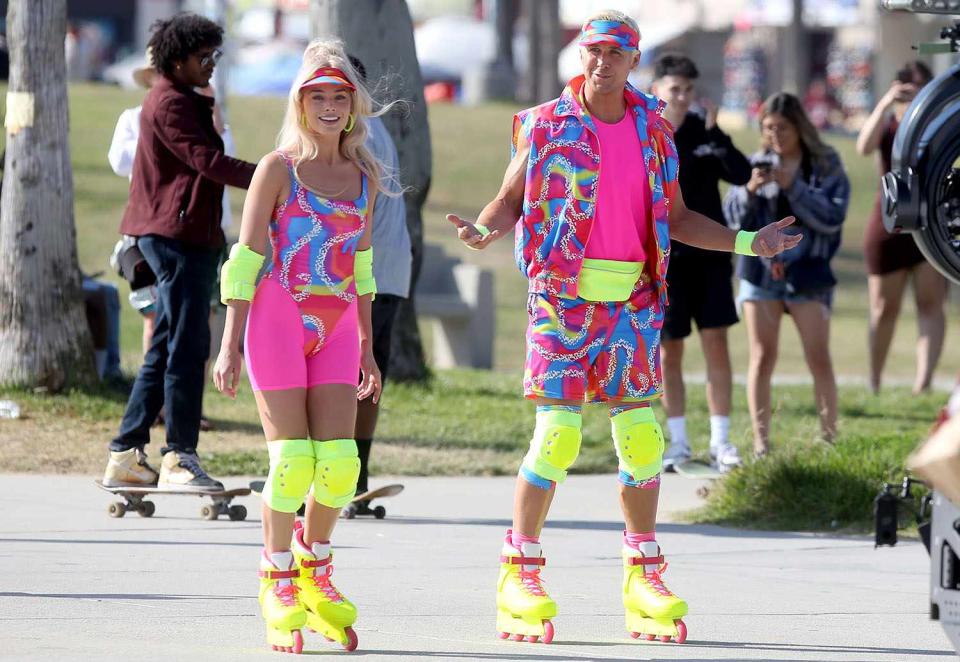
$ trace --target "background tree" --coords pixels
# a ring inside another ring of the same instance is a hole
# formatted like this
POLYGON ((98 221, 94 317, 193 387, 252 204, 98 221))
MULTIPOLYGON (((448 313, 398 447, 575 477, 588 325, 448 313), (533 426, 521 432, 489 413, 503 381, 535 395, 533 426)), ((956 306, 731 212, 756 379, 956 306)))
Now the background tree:
POLYGON ((397 147, 401 184, 408 189, 405 195, 407 218, 413 253, 411 295, 400 307, 394 329, 390 368, 390 377, 401 380, 423 379, 427 373, 415 312, 414 287, 419 277, 423 251, 423 231, 422 208, 430 187, 432 167, 431 144, 422 80, 414 44, 412 20, 405 0, 311 0, 312 35, 316 36, 333 35, 345 40, 348 51, 364 63, 375 97, 384 100, 400 99, 406 101, 406 107, 393 111, 382 118, 397 147))
POLYGON ((56 392, 69 385, 93 383, 96 379, 91 341, 87 325, 76 248, 73 206, 73 187, 68 138, 68 109, 64 46, 67 13, 66 0, 10 0, 6 23, 10 62, 6 125, 6 152, 0 210, 0 382, 4 386, 43 387, 56 392))

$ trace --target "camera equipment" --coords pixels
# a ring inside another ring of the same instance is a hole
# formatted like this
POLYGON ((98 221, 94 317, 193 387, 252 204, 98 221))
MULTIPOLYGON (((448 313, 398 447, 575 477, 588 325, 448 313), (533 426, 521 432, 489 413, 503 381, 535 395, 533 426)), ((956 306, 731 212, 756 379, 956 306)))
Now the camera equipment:
POLYGON ((960 14, 960 0, 882 0, 881 6, 884 9, 892 11, 906 11, 916 13, 943 14, 960 14))
MULTIPOLYGON (((960 65, 955 65, 922 89, 910 105, 896 134, 892 152, 892 170, 882 178, 884 225, 889 232, 911 232, 920 250, 931 264, 954 282, 960 282, 960 111, 960 65)), ((919 0, 896 2, 892 0, 884 5, 913 10, 947 13, 948 5, 960 14, 960 0, 919 0)), ((941 37, 946 43, 920 45, 919 52, 960 52, 960 22, 941 30, 941 37)))
POLYGON ((928 551, 930 550, 930 507, 931 497, 928 493, 921 497, 918 508, 912 489, 914 485, 926 485, 921 481, 906 475, 900 486, 900 493, 896 494, 894 485, 886 483, 874 501, 875 531, 875 547, 897 545, 897 532, 901 525, 901 507, 914 511, 914 519, 918 526, 918 532, 928 551))

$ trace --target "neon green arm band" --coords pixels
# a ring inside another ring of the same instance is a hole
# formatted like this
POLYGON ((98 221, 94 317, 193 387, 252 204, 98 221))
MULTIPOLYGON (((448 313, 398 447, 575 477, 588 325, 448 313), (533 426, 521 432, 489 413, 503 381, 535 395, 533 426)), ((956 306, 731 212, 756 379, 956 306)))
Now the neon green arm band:
POLYGON ((251 301, 254 295, 256 279, 265 257, 253 251, 246 245, 238 243, 231 248, 229 259, 224 264, 221 271, 221 302, 227 304, 232 300, 251 301))
POLYGON ((356 290, 359 297, 368 294, 375 295, 377 291, 375 279, 373 273, 373 247, 363 250, 358 250, 355 255, 354 274, 356 285, 356 290))
POLYGON ((736 236, 734 253, 747 256, 756 256, 756 254, 752 248, 753 241, 758 233, 739 230, 736 236))

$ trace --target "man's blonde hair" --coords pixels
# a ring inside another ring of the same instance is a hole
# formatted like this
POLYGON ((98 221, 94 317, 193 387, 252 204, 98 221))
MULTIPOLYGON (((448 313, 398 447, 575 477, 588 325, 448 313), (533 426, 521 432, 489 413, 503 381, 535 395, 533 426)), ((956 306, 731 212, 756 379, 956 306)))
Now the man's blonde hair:
POLYGON ((585 24, 595 20, 615 21, 626 24, 636 31, 639 37, 641 33, 637 22, 631 17, 625 13, 618 10, 607 9, 598 11, 586 19, 585 24))

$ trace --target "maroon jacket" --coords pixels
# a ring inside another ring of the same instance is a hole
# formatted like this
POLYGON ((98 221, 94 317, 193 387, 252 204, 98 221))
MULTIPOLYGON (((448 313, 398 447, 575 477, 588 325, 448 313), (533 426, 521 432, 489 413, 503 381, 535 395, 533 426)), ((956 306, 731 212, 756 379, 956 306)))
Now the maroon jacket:
POLYGON ((256 165, 226 156, 222 140, 214 127, 212 115, 213 100, 162 76, 145 97, 140 117, 140 133, 133 165, 129 198, 120 229, 121 233, 134 236, 159 235, 194 245, 218 248, 225 242, 220 228, 224 184, 248 189, 256 165))

